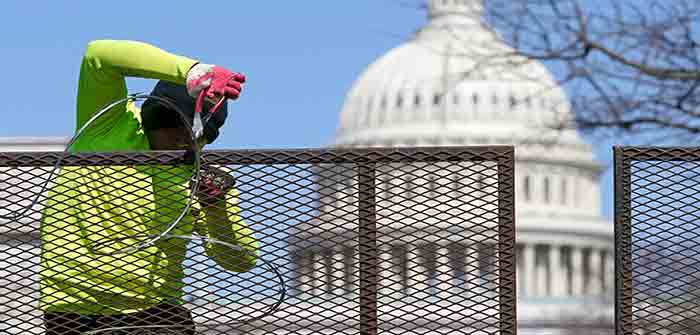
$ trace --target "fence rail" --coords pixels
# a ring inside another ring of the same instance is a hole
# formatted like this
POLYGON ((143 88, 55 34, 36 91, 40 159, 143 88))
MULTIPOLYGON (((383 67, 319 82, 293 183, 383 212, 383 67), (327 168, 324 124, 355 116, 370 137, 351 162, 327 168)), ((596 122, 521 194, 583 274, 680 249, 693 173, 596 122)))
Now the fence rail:
POLYGON ((203 169, 211 181, 231 185, 224 198, 197 195, 193 208, 171 232, 147 245, 148 238, 162 233, 187 206, 193 174, 183 152, 115 153, 70 154, 61 161, 61 172, 49 179, 49 171, 62 154, 54 152, 0 153, 0 216, 15 216, 36 198, 38 203, 18 220, 0 220, 0 334, 45 334, 45 327, 66 327, 63 334, 144 334, 158 330, 160 334, 269 334, 387 333, 516 334, 514 190, 514 159, 512 146, 384 149, 217 150, 203 154, 203 169), (111 327, 124 327, 125 333, 105 330, 111 327), (46 182, 49 192, 38 193, 46 182))
POLYGON ((621 335, 632 334, 697 334, 700 330, 700 312, 697 307, 700 294, 700 240, 698 236, 698 220, 700 216, 700 181, 698 173, 700 165, 700 148, 616 147, 614 151, 615 157, 615 229, 616 251, 616 333, 621 335))

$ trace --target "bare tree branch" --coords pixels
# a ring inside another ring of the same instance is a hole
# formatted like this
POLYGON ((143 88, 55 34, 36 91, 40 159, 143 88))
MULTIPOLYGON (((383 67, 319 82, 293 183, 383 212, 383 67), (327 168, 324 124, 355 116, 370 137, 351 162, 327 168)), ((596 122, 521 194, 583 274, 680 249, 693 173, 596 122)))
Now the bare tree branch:
MULTIPOLYGON (((497 57, 491 56, 492 61, 501 57, 522 57, 544 63, 554 74, 558 82, 569 92, 575 117, 571 118, 567 126, 597 133, 616 129, 629 134, 660 131, 677 136, 700 138, 700 45, 700 31, 696 21, 700 14, 700 3, 693 0, 650 0, 628 1, 572 0, 488 0, 486 20, 513 50, 497 52, 497 57)), ((480 66, 492 66, 487 62, 480 66)))

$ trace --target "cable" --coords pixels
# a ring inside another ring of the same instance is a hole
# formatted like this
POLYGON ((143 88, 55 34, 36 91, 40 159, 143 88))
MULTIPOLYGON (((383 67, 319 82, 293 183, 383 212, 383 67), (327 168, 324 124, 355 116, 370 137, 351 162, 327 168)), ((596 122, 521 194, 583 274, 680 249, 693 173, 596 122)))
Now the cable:
MULTIPOLYGON (((217 243, 231 248, 251 252, 243 248, 221 241, 205 237, 196 236, 173 235, 169 234, 182 220, 190 210, 199 187, 201 176, 201 149, 197 144, 203 133, 204 127, 224 101, 226 97, 221 97, 203 120, 201 116, 201 107, 206 91, 202 90, 198 96, 196 101, 194 117, 192 127, 186 127, 190 133, 192 142, 191 158, 195 175, 189 180, 193 181, 189 198, 185 207, 176 219, 171 222, 161 233, 146 236, 147 241, 138 244, 138 245, 107 253, 95 249, 88 246, 88 250, 98 255, 111 256, 128 253, 141 250, 154 244, 165 237, 193 240, 199 240, 203 242, 217 243)), ((16 220, 24 216, 30 209, 36 205, 62 162, 69 153, 71 147, 84 132, 98 119, 114 107, 128 101, 139 101, 151 98, 162 103, 178 113, 185 123, 190 124, 186 116, 177 106, 167 99, 160 97, 142 93, 135 93, 107 105, 95 113, 76 133, 70 140, 59 158, 54 165, 45 182, 31 204, 15 212, 17 215, 0 215, 0 219, 11 220, 16 220)), ((261 319, 277 311, 286 298, 286 283, 277 266, 266 260, 259 258, 279 279, 279 298, 269 309, 260 316, 247 319, 236 320, 240 323, 249 322, 261 319)), ((111 328, 88 332, 84 335, 100 333, 111 330, 118 330, 142 328, 170 328, 176 326, 163 326, 125 327, 111 328)), ((106 240, 112 242, 128 238, 137 238, 141 235, 134 235, 129 237, 106 240)))
MULTIPOLYGON (((193 147, 191 152, 193 155, 194 183, 188 200, 185 206, 177 218, 170 223, 162 232, 149 240, 127 248, 108 253, 97 250, 88 246, 88 250, 96 254, 106 256, 112 256, 120 254, 125 254, 144 249, 152 245, 175 228, 188 213, 194 200, 196 192, 199 186, 200 180, 201 154, 201 150, 197 145, 198 138, 194 136, 193 129, 186 127, 190 133, 193 147)), ((135 94, 119 100, 107 106, 101 110, 84 125, 69 144, 66 150, 70 147, 76 138, 80 136, 87 127, 98 118, 107 111, 118 104, 128 101, 138 101, 150 98, 160 102, 171 108, 177 112, 185 123, 189 123, 186 116, 177 106, 167 99, 146 94, 135 94)), ((63 159, 65 155, 60 158, 63 159)))
MULTIPOLYGON (((198 236, 173 235, 169 234, 175 226, 179 224, 184 217, 189 211, 200 184, 201 180, 201 149, 196 144, 199 139, 203 134, 203 128, 226 98, 222 97, 210 110, 209 113, 202 122, 201 116, 202 104, 206 92, 203 89, 198 96, 196 101, 194 117, 192 128, 188 128, 192 137, 195 175, 194 181, 188 202, 178 218, 171 223, 164 231, 159 234, 146 235, 148 241, 133 247, 124 248, 115 252, 106 253, 97 251, 96 249, 88 249, 97 254, 109 256, 137 251, 149 246, 166 237, 171 238, 177 238, 189 240, 199 240, 203 242, 217 243, 239 251, 250 252, 250 251, 239 246, 206 237, 198 236)), ((261 319, 276 312, 286 299, 286 284, 284 279, 277 266, 266 260, 260 258, 268 268, 272 272, 276 275, 279 281, 279 297, 275 303, 269 307, 269 309, 261 315, 253 318, 237 320, 238 323, 250 322, 261 319)), ((111 330, 119 330, 145 328, 161 328, 182 327, 170 325, 165 326, 123 327, 102 329, 98 331, 88 332, 85 335, 98 333, 111 330)), ((187 122, 186 118, 182 112, 175 106, 167 100, 157 97, 158 101, 162 101, 170 107, 172 105, 180 114, 183 119, 187 122)), ((138 238, 142 235, 132 235, 132 236, 106 240, 106 243, 113 242, 117 242, 125 239, 138 238)), ((133 100, 151 97, 150 95, 137 94, 133 96, 133 100)), ((122 100, 109 105, 99 112, 102 113, 117 104, 127 100, 122 100)), ((100 116, 97 115, 88 121, 92 122, 100 116)), ((76 136, 79 136, 82 131, 87 125, 87 123, 76 136)), ((198 224, 195 218, 194 225, 198 224)))
MULTIPOLYGON (((268 307, 262 315, 245 319, 237 319, 233 322, 226 324, 232 324, 247 323, 259 320, 272 314, 277 311, 282 304, 286 299, 286 283, 284 277, 279 270, 279 267, 270 261, 258 257, 257 259, 261 260, 268 269, 268 271, 273 272, 277 278, 279 283, 278 296, 277 301, 268 307)), ((197 241, 204 243, 208 243, 220 244, 236 251, 241 251, 254 254, 253 252, 239 246, 215 239, 197 235, 188 236, 184 235, 175 235, 167 234, 160 237, 163 238, 174 238, 197 241)), ((131 326, 104 328, 85 332, 81 335, 94 335, 109 331, 148 329, 179 328, 187 327, 183 325, 149 325, 147 326, 131 326)))
MULTIPOLYGON (((195 194, 200 182, 201 149, 196 145, 203 134, 203 128, 216 111, 227 98, 221 97, 218 101, 215 106, 210 109, 208 117, 202 122, 201 116, 202 102, 207 90, 202 90, 197 98, 195 109, 194 125, 191 127, 184 127, 189 131, 192 142, 192 149, 189 153, 193 154, 192 156, 194 173, 194 184, 187 203, 185 207, 177 218, 166 227, 159 235, 152 239, 132 247, 122 249, 118 251, 110 253, 104 253, 94 249, 88 248, 93 253, 106 256, 111 256, 136 251, 151 246, 164 235, 169 233, 173 228, 179 224, 189 211, 194 200, 195 194)), ((111 103, 99 110, 86 122, 83 125, 70 140, 59 158, 54 165, 48 176, 33 201, 27 206, 20 210, 18 214, 9 216, 4 215, 0 215, 0 219, 9 220, 14 221, 24 216, 28 210, 35 206, 62 162, 68 154, 71 147, 92 124, 94 122, 114 107, 128 101, 140 101, 150 98, 162 103, 173 110, 177 112, 185 124, 190 124, 186 116, 182 110, 176 105, 167 99, 157 96, 141 93, 132 94, 111 103)))
MULTIPOLYGON (((24 216, 26 212, 37 204, 41 196, 46 190, 47 186, 63 160, 68 154, 71 147, 83 133, 87 129, 92 125, 92 123, 114 107, 122 103, 129 101, 139 101, 151 98, 164 104, 178 113, 185 123, 189 123, 184 113, 174 104, 168 100, 161 97, 140 93, 136 93, 113 102, 107 105, 95 113, 76 133, 67 144, 63 152, 54 165, 49 175, 34 199, 29 205, 20 210, 18 214, 9 216, 1 214, 0 219, 9 220, 16 220, 24 216)), ((201 151, 196 145, 197 139, 191 129, 187 127, 190 132, 193 145, 193 160, 195 172, 195 180, 194 191, 199 184, 199 172, 201 160, 201 151)), ((189 210, 194 198, 194 192, 191 192, 190 198, 185 208, 176 220, 175 219, 161 235, 167 234, 179 223, 189 210)), ((158 239, 154 239, 141 244, 132 249, 122 250, 125 252, 130 252, 144 248, 153 244, 158 239)))
MULTIPOLYGON (((179 224, 189 211, 199 188, 201 168, 201 149, 198 145, 199 140, 203 134, 203 129, 206 124, 226 99, 223 95, 214 106, 209 111, 208 117, 202 122, 201 115, 204 98, 207 93, 208 89, 202 89, 196 98, 193 122, 192 127, 185 127, 190 133, 192 142, 192 146, 194 177, 194 183, 187 204, 178 217, 164 230, 154 238, 133 247, 124 248, 115 252, 107 253, 101 253, 88 247, 88 250, 98 255, 111 256, 134 252, 150 246, 169 233, 179 224)), ((177 111, 185 124, 189 123, 186 116, 177 106, 167 99, 155 96, 144 94, 137 94, 130 97, 125 98, 111 104, 101 110, 100 115, 113 107, 117 104, 130 100, 136 101, 137 99, 144 100, 148 98, 152 98, 163 103, 167 106, 177 111)), ((89 123, 97 119, 99 115, 95 115, 82 127, 74 139, 82 133, 89 123)))

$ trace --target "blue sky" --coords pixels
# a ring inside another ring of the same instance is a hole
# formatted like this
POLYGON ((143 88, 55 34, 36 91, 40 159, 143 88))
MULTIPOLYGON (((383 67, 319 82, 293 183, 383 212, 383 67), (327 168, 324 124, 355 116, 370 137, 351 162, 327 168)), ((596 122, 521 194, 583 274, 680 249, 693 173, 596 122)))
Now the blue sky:
MULTIPOLYGON (((0 136, 68 136, 73 132, 76 85, 81 56, 88 41, 101 38, 138 40, 154 44, 166 50, 232 69, 246 74, 248 83, 240 100, 229 105, 231 113, 218 142, 210 148, 290 148, 323 146, 333 139, 345 94, 355 79, 367 65, 406 39, 425 22, 425 12, 403 6, 396 0, 313 1, 258 1, 216 1, 179 3, 160 1, 79 2, 37 2, 15 1, 5 3, 0 18, 0 29, 6 33, 0 45, 3 63, 0 106, 4 116, 0 126, 0 136)), ((611 216, 611 176, 609 171, 603 177, 603 199, 605 216, 611 216)), ((154 81, 135 79, 129 81, 129 91, 150 91, 154 81)), ((596 150, 606 165, 609 158, 609 145, 596 150)))
MULTIPOLYGON (((2 43, 3 75, 0 90, 5 97, 0 103, 5 118, 1 124, 1 136, 50 135, 67 136, 73 131, 76 86, 81 56, 88 41, 105 38, 142 40, 170 51, 245 73, 249 80, 242 99, 229 105, 233 113, 215 147, 230 148, 314 147, 324 144, 333 137, 343 97, 355 78, 370 62, 401 41, 395 34, 407 36, 424 21, 424 14, 416 10, 401 8, 395 1, 355 0, 351 1, 208 1, 206 9, 197 9, 199 1, 176 6, 164 1, 121 1, 110 7, 103 2, 82 2, 78 5, 67 6, 65 2, 9 2, 4 8, 0 28, 7 33, 2 43)), ((148 80, 130 80, 129 87, 131 91, 150 90, 154 82, 148 80)))

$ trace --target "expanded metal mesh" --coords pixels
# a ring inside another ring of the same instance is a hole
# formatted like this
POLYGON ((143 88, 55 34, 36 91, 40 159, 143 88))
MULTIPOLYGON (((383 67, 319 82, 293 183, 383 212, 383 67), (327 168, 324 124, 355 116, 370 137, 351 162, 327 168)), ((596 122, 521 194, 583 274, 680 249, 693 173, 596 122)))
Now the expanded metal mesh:
POLYGON ((0 220, 0 334, 45 334, 48 326, 59 334, 516 334, 514 192, 513 147, 455 147, 451 148, 354 149, 259 151, 208 151, 203 156, 204 168, 235 185, 225 195, 225 202, 199 194, 194 207, 177 227, 155 243, 129 252, 122 252, 163 231, 186 206, 192 172, 182 165, 183 152, 71 154, 62 161, 61 173, 48 180, 49 172, 61 153, 0 153, 0 216, 15 214, 39 196, 37 203, 20 220, 0 220), (48 192, 38 194, 43 184, 49 182, 48 192), (274 271, 282 276, 283 286, 274 271))
POLYGON ((621 147, 615 149, 616 255, 616 290, 617 334, 700 334, 700 229, 700 148, 647 148, 621 147))

